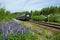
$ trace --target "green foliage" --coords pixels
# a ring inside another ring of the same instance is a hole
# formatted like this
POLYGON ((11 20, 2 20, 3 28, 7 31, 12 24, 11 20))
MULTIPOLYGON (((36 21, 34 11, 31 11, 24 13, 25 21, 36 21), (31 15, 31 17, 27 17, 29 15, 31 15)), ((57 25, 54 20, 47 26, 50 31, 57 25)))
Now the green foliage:
POLYGON ((41 16, 32 16, 32 20, 39 21, 44 21, 46 17, 43 15, 39 15, 41 16))
POLYGON ((11 21, 12 20, 12 16, 10 12, 5 10, 4 8, 0 8, 0 22, 7 21, 11 21))
POLYGON ((56 22, 60 23, 60 14, 56 14, 52 16, 51 15, 50 21, 52 22, 56 22))
POLYGON ((54 7, 50 6, 52 7, 43 8, 41 11, 41 14, 46 15, 53 14, 58 12, 59 7, 54 7))
POLYGON ((42 21, 49 22, 47 21, 52 22, 57 22, 58 23, 59 22, 60 24, 60 7, 51 7, 53 6, 41 9, 41 11, 33 11, 35 12, 31 11, 32 15, 31 13, 32 16, 31 19, 37 21, 42 21), (50 15, 49 19, 48 16, 48 15, 50 15), (41 16, 42 15, 44 16, 41 16))
POLYGON ((12 13, 12 16, 15 18, 18 16, 29 13, 28 11, 24 12, 18 12, 12 13))
POLYGON ((45 22, 48 22, 49 21, 49 22, 60 22, 60 18, 59 18, 60 16, 57 16, 60 15, 60 7, 53 7, 52 5, 51 7, 46 7, 46 8, 41 9, 40 11, 35 10, 35 11, 28 12, 27 10, 26 12, 16 12, 12 14, 15 19, 18 16, 22 15, 22 14, 26 14, 27 13, 27 14, 30 13, 31 14, 31 20, 34 20, 34 21, 45 21, 45 22), (48 18, 48 15, 50 15, 50 17, 48 18), (57 15, 57 14, 59 14, 57 15))
POLYGON ((0 29, 0 40, 2 40, 2 31, 0 29))
POLYGON ((36 40, 36 38, 38 38, 35 34, 35 32, 33 35, 32 31, 30 32, 29 30, 28 34, 23 34, 17 33, 16 35, 12 35, 11 37, 11 35, 7 38, 10 40, 36 40))
POLYGON ((55 32, 53 33, 54 39, 55 40, 60 40, 60 32, 55 32))
POLYGON ((40 14, 40 12, 36 10, 32 12, 32 15, 35 16, 39 16, 40 14))
MULTIPOLYGON (((54 32, 47 30, 43 30, 39 32, 41 33, 39 34, 37 34, 32 31, 29 31, 28 34, 22 34, 18 33, 15 35, 10 35, 8 36, 8 40, 60 40, 60 32, 54 32)), ((0 31, 0 40, 2 40, 2 31, 0 31)))

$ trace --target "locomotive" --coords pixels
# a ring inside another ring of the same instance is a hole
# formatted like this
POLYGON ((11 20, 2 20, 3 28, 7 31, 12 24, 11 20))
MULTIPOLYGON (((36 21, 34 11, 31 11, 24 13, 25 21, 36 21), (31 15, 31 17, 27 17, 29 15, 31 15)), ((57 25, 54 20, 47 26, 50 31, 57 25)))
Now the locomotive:
POLYGON ((24 14, 22 15, 21 15, 15 18, 18 20, 27 21, 29 21, 31 17, 31 15, 29 14, 24 14))

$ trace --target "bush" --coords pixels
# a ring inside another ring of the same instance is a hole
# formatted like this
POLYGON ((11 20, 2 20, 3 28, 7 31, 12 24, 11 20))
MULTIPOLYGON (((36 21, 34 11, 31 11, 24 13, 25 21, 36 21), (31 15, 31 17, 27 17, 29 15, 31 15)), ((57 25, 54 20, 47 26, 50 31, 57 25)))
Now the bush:
POLYGON ((12 20, 12 16, 10 12, 5 10, 4 8, 0 8, 0 22, 7 21, 8 21, 12 20))
POLYGON ((56 22, 60 23, 60 15, 58 14, 56 14, 52 16, 51 15, 50 22, 56 22))
POLYGON ((39 15, 41 16, 32 16, 32 20, 39 21, 44 21, 46 17, 43 15, 39 15))

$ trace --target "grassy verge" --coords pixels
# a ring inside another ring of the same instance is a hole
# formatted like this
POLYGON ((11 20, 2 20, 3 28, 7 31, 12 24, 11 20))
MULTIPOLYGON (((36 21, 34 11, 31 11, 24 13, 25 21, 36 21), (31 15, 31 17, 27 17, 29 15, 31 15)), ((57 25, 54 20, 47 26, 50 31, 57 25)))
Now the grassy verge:
POLYGON ((37 25, 33 23, 29 22, 23 22, 23 25, 26 27, 31 27, 32 30, 38 30, 39 31, 38 38, 37 40, 60 40, 60 32, 56 32, 48 30, 41 28, 37 25))

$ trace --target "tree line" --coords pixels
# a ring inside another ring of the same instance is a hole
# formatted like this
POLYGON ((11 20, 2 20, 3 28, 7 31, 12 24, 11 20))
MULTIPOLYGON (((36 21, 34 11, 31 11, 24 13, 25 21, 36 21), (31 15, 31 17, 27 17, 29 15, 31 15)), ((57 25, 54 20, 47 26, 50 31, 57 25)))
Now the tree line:
POLYGON ((8 21, 12 19, 17 17, 18 16, 22 15, 23 14, 29 14, 27 13, 31 14, 31 20, 36 21, 49 22, 59 22, 60 24, 60 7, 54 7, 50 6, 52 7, 47 7, 40 10, 31 11, 33 10, 29 11, 31 12, 27 11, 21 12, 16 12, 12 13, 9 11, 3 8, 0 8, 0 21, 8 20, 6 21, 8 21))
POLYGON ((11 13, 15 16, 13 17, 20 16, 22 14, 30 13, 31 15, 31 20, 37 21, 50 22, 59 22, 60 24, 60 7, 55 6, 57 7, 50 6, 52 7, 47 7, 42 9, 38 11, 39 10, 32 11, 32 9, 29 13, 28 11, 23 12, 19 12, 11 13))

